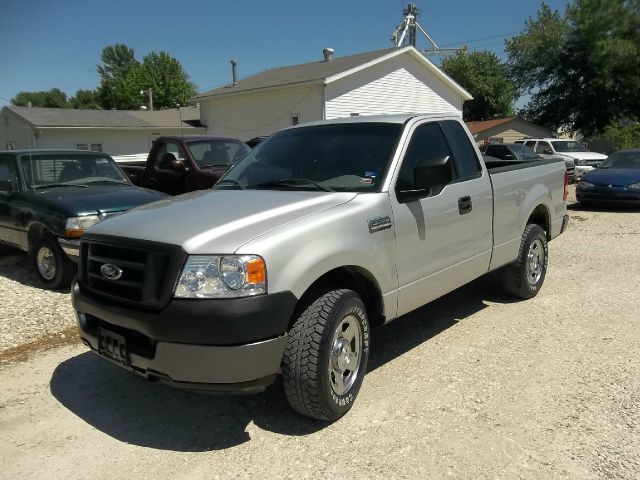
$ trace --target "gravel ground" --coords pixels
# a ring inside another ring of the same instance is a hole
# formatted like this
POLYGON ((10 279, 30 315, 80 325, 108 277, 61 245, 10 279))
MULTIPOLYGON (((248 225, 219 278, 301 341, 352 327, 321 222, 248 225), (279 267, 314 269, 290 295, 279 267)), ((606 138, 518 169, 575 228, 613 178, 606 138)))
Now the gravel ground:
MULTIPOLYGON (((252 397, 213 397, 180 392, 140 379, 89 354, 82 345, 68 345, 34 353, 28 361, 8 361, 0 367, 0 478, 111 478, 125 474, 146 478, 415 478, 640 479, 640 325, 638 313, 640 302, 640 215, 638 211, 584 211, 573 205, 569 230, 550 244, 550 267, 541 293, 531 301, 517 302, 496 293, 491 277, 477 281, 389 325, 374 331, 370 366, 357 402, 346 417, 328 426, 293 414, 277 387, 252 397)), ((65 329, 72 321, 66 293, 47 293, 22 281, 21 264, 1 267, 3 337, 14 343, 65 329), (65 317, 55 328, 42 320, 10 338, 5 332, 24 330, 26 314, 40 311, 65 317)))

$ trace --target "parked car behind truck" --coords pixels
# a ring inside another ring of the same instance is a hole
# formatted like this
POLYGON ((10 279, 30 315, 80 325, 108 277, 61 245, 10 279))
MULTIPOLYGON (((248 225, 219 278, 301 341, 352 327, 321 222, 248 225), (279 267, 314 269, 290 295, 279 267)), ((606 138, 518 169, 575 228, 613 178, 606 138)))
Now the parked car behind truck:
POLYGON ((107 154, 83 151, 34 150, 0 151, 0 242, 29 252, 35 272, 45 287, 54 289, 68 287, 76 269, 81 235, 89 226, 119 214, 133 207, 164 198, 165 194, 133 186, 122 171, 107 154))
POLYGON ((589 151, 588 148, 579 142, 565 139, 551 138, 536 139, 530 138, 531 139, 517 140, 516 142, 527 146, 543 157, 546 158, 562 158, 566 161, 572 161, 575 166, 575 173, 577 179, 581 178, 583 174, 592 170, 605 160, 608 156, 598 153, 589 151))
POLYGON ((237 139, 216 137, 174 136, 163 136, 155 140, 147 158, 146 165, 140 166, 135 163, 121 165, 133 183, 137 185, 161 191, 172 195, 176 195, 196 190, 207 189, 213 186, 228 169, 232 165, 245 155, 250 149, 245 143, 237 139))
POLYGON ((558 161, 540 161, 488 170, 458 115, 359 117, 300 125, 275 134, 256 147, 223 177, 213 191, 199 192, 138 209, 102 225, 95 225, 82 240, 79 277, 71 292, 83 342, 97 354, 144 377, 182 388, 228 392, 259 392, 281 375, 288 401, 300 414, 333 421, 350 410, 362 383, 370 350, 370 329, 409 312, 490 271, 498 270, 503 287, 518 298, 531 298, 541 290, 547 269, 548 242, 567 228, 565 165, 558 161))

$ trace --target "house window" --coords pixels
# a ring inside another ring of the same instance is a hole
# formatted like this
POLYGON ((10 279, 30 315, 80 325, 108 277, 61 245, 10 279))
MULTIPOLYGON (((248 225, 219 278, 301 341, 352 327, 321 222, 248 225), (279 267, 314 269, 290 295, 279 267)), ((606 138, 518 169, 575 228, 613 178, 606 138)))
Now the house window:
POLYGON ((299 123, 299 114, 296 113, 291 115, 291 125, 298 125, 299 123))
POLYGON ((89 144, 83 143, 81 144, 77 144, 76 147, 77 150, 89 150, 93 151, 102 152, 102 144, 96 143, 89 144))
POLYGON ((15 150, 16 148, 16 142, 14 141, 7 141, 5 144, 6 150, 15 150))

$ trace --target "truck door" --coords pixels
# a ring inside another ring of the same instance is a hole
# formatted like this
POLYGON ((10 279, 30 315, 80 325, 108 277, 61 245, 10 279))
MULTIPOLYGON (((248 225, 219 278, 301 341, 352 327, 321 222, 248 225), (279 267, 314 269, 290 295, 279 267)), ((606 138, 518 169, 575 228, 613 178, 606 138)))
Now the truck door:
POLYGON ((3 185, 0 189, 0 240, 16 245, 26 246, 26 232, 20 228, 20 218, 24 215, 20 181, 17 162, 13 155, 2 155, 0 158, 0 181, 3 185))
POLYGON ((156 145, 155 154, 148 160, 153 160, 153 165, 146 169, 145 173, 144 186, 150 188, 162 191, 173 195, 177 195, 188 191, 189 173, 184 171, 177 171, 172 168, 171 160, 180 160, 185 161, 186 157, 180 144, 176 142, 167 141, 156 145))
POLYGON ((491 187, 487 171, 483 169, 464 129, 457 121, 431 121, 416 125, 392 185, 391 197, 396 235, 396 257, 399 290, 398 297, 398 316, 425 304, 487 272, 490 260, 492 244, 492 213, 493 203, 491 187), (451 172, 444 184, 417 198, 404 198, 401 193, 414 187, 416 167, 441 163, 444 159, 451 165, 451 172))

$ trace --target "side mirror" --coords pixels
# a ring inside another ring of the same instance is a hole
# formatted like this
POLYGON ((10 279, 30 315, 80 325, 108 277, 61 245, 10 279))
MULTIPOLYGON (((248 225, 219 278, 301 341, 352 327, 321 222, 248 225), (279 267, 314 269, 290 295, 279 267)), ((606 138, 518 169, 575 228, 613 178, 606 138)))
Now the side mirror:
POLYGON ((447 184, 451 183, 453 179, 450 156, 446 156, 435 160, 427 159, 418 161, 413 170, 413 189, 403 190, 397 192, 398 198, 403 203, 438 194, 447 184))
POLYGON ((543 154, 553 154, 553 151, 549 148, 544 148, 543 150, 543 154))
POLYGON ((176 159, 177 160, 171 160, 170 165, 172 170, 178 172, 182 172, 186 171, 186 166, 184 162, 184 160, 180 160, 176 159))
POLYGON ((0 180, 0 192, 14 192, 17 190, 15 181, 13 180, 7 179, 4 179, 0 180))
POLYGON ((506 156, 505 154, 504 160, 515 160, 515 157, 513 155, 509 154, 507 154, 506 156))

